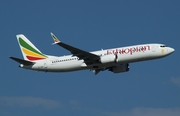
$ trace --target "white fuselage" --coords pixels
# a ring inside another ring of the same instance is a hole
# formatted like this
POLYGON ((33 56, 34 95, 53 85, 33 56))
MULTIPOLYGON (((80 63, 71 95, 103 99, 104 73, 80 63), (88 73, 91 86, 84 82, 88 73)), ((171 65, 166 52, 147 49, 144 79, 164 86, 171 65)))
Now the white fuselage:
POLYGON ((174 49, 166 46, 162 44, 144 44, 140 45, 131 46, 116 48, 103 50, 91 52, 93 54, 95 54, 102 57, 102 58, 108 55, 112 55, 112 57, 115 53, 117 56, 117 58, 115 62, 105 62, 89 64, 87 65, 84 61, 84 60, 72 55, 63 56, 59 57, 53 56, 46 58, 48 59, 43 60, 39 60, 33 65, 29 66, 24 65, 20 65, 20 67, 36 70, 50 72, 64 72, 80 70, 91 69, 101 69, 109 67, 115 66, 118 64, 122 64, 135 62, 148 60, 155 59, 159 58, 164 57, 174 52, 174 49))

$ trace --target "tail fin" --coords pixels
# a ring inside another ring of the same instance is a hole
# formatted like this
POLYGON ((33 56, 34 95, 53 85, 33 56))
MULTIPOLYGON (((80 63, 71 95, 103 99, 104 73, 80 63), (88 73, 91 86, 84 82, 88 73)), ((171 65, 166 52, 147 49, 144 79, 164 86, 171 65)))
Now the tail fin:
POLYGON ((24 60, 31 61, 39 60, 47 58, 48 57, 44 54, 33 45, 24 35, 20 34, 18 35, 16 35, 18 41, 22 54, 24 58, 24 60))

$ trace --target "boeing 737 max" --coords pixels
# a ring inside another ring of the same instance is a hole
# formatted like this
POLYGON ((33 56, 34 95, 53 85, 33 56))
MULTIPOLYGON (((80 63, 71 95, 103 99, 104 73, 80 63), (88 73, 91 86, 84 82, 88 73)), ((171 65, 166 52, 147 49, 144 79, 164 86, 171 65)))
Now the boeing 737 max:
POLYGON ((14 58, 16 57, 9 57, 12 59, 19 63, 20 63, 19 67, 33 70, 49 72, 65 72, 81 70, 89 69, 91 70, 96 74, 100 72, 101 71, 108 70, 112 72, 117 73, 125 72, 129 71, 129 63, 141 61, 150 60, 164 57, 174 52, 174 49, 163 44, 144 44, 131 46, 116 48, 114 48, 103 50, 91 52, 88 52, 59 41, 55 35, 51 33, 51 35, 54 40, 54 44, 56 44, 62 47, 71 52, 72 55, 62 56, 61 57, 57 56, 52 56, 44 54, 33 45, 25 36, 21 34, 17 35, 17 39, 24 59, 14 58))

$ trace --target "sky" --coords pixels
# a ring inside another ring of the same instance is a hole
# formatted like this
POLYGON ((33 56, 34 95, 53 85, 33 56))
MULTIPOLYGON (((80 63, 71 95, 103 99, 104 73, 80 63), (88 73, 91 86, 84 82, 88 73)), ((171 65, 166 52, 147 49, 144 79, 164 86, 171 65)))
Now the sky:
POLYGON ((179 68, 180 64, 179 44, 180 32, 180 0, 88 0, 53 0, 49 1, 39 0, 37 1, 33 0, 29 1, 19 0, 0 0, 0 31, 1 35, 0 50, 1 55, 0 76, 0 116, 36 116, 40 115, 47 116, 51 115, 56 116, 117 116, 180 116, 180 72, 179 68), (49 33, 52 32, 62 41, 76 47, 86 51, 93 51, 103 49, 133 45, 147 43, 162 43, 174 48, 175 52, 169 56, 161 59, 135 63, 130 64, 130 72, 114 74, 108 71, 100 72, 97 76, 88 70, 64 73, 52 73, 38 72, 19 68, 17 63, 7 57, 11 56, 23 58, 18 45, 16 37, 17 34, 23 34, 37 47, 45 54, 61 56, 70 54, 70 52, 56 45, 52 45, 53 41, 49 33))

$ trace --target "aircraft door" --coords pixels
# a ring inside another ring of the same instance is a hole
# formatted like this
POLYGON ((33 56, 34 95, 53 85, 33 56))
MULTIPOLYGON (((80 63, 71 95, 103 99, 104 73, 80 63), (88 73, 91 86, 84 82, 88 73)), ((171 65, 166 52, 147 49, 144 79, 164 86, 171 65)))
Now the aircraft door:
POLYGON ((43 64, 43 68, 46 69, 48 68, 48 61, 46 59, 43 64))
POLYGON ((152 52, 155 52, 156 50, 156 46, 152 46, 152 52))

